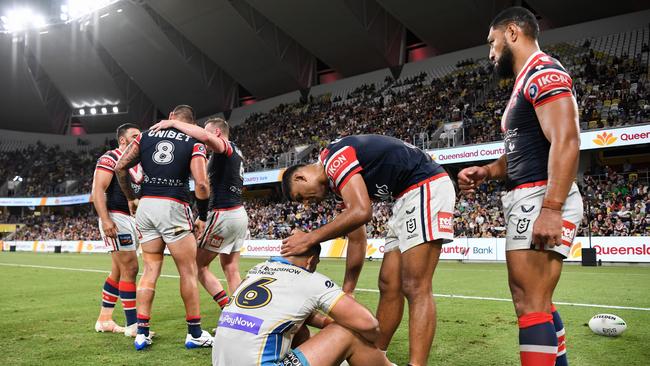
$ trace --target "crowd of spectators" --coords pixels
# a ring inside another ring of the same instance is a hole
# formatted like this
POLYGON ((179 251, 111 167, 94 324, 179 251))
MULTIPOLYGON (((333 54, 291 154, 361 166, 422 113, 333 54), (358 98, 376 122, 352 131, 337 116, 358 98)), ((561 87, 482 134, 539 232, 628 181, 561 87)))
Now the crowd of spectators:
MULTIPOLYGON (((501 140, 500 119, 512 89, 512 80, 496 80, 489 64, 484 60, 465 60, 452 72, 442 77, 430 78, 424 73, 408 78, 394 79, 388 76, 383 83, 362 85, 342 97, 320 96, 292 104, 282 104, 266 113, 253 114, 241 125, 235 128, 232 136, 246 154, 250 169, 257 170, 286 164, 287 160, 279 160, 281 154, 289 152, 292 147, 303 145, 322 146, 325 142, 340 136, 365 133, 381 133, 397 137, 421 147, 433 148, 446 146, 432 143, 438 137, 433 133, 446 122, 462 122, 462 126, 449 133, 457 136, 452 144, 473 144, 501 140)), ((560 60, 572 76, 581 113, 582 129, 613 127, 650 121, 650 86, 647 61, 643 61, 642 54, 611 56, 595 51, 587 43, 580 47, 563 44, 549 47, 546 51, 560 60)))
MULTIPOLYGON (((640 173, 630 171, 618 173, 608 167, 601 171, 585 174, 580 185, 583 195, 585 215, 578 232, 578 236, 587 236, 590 221, 592 236, 650 236, 650 190, 647 171, 640 173)), ((316 204, 308 204, 289 202, 275 198, 246 199, 245 204, 249 217, 249 236, 253 239, 277 239, 287 237, 293 229, 313 230, 333 219, 339 210, 333 199, 316 204)), ((478 238, 504 237, 506 226, 500 199, 505 193, 501 184, 492 181, 482 184, 474 194, 458 194, 454 217, 455 236, 478 238)), ((16 233, 15 240, 100 240, 96 215, 90 206, 86 205, 69 212, 54 214, 15 216, 0 216, 0 222, 26 224, 16 233)), ((388 232, 387 223, 391 214, 392 202, 373 202, 373 220, 366 226, 368 238, 384 238, 388 232)))
POLYGON ((75 210, 67 210, 62 212, 34 215, 33 213, 20 216, 11 215, 6 217, 3 222, 23 224, 16 232, 13 240, 29 241, 40 240, 100 240, 97 216, 89 205, 75 207, 75 210))

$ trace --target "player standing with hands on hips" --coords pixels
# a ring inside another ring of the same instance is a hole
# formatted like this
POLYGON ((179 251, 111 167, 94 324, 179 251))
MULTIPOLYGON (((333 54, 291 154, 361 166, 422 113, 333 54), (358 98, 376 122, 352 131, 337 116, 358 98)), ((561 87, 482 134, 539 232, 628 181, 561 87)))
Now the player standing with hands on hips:
POLYGON ((459 186, 463 192, 473 192, 487 179, 505 180, 508 192, 503 198, 503 208, 507 225, 506 240, 506 256, 510 289, 518 319, 521 366, 567 366, 564 329, 561 318, 552 303, 553 293, 561 274, 563 259, 567 257, 582 216, 583 208, 582 200, 575 181, 578 165, 580 144, 577 106, 571 78, 559 61, 541 52, 537 40, 539 29, 535 16, 529 11, 520 7, 511 7, 496 16, 491 25, 488 37, 490 48, 489 56, 499 76, 505 78, 516 76, 514 87, 501 121, 506 153, 497 160, 487 165, 463 169, 458 175, 459 186))

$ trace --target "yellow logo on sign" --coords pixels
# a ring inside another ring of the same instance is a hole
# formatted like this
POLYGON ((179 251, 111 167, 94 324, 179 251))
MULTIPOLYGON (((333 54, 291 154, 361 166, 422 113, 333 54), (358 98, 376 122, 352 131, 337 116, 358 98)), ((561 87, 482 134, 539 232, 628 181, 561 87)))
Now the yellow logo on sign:
POLYGON ((368 244, 367 247, 366 253, 366 257, 369 257, 373 255, 377 250, 372 244, 368 244))
POLYGON ((581 242, 575 242, 570 251, 570 258, 575 259, 581 258, 581 252, 582 246, 581 242))
POLYGON ((612 144, 616 142, 618 138, 613 136, 612 133, 604 132, 602 133, 597 135, 596 137, 597 138, 592 140, 594 143, 600 146, 607 146, 612 144))

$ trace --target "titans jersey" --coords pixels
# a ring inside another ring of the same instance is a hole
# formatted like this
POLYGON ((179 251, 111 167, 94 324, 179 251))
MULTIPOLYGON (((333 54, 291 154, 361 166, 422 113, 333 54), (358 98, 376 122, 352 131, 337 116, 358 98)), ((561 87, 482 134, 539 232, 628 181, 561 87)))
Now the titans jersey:
POLYGON ((561 98, 574 96, 573 91, 572 79, 558 61, 540 51, 531 56, 517 77, 510 99, 502 117, 501 126, 504 133, 505 147, 507 158, 507 171, 506 188, 510 190, 522 184, 540 182, 547 180, 550 143, 545 136, 535 112, 536 108, 545 104, 561 98))
POLYGON ((226 151, 222 154, 212 154, 208 164, 208 172, 211 188, 210 209, 218 209, 229 208, 242 205, 243 173, 244 173, 243 160, 243 156, 239 148, 234 143, 229 142, 226 151))
POLYGON ((144 179, 142 183, 142 196, 170 198, 189 203, 189 187, 190 163, 192 158, 206 158, 206 150, 204 145, 197 140, 173 128, 157 131, 144 131, 133 141, 139 145, 141 163, 144 174, 144 179))
POLYGON ((318 273, 313 273, 292 264, 282 257, 274 257, 253 267, 232 296, 230 301, 221 314, 215 336, 212 354, 213 365, 224 366, 276 366, 278 361, 284 357, 290 348, 293 337, 304 322, 314 311, 319 310, 328 313, 344 294, 341 289, 328 278, 318 273))
POLYGON ((321 153, 319 159, 323 165, 330 183, 330 188, 338 195, 353 175, 360 174, 366 184, 369 196, 374 200, 388 200, 399 195, 410 187, 438 174, 444 173, 444 169, 432 160, 430 156, 414 146, 395 138, 381 135, 354 135, 332 141, 321 153))
MULTIPOLYGON (((129 215, 129 209, 127 200, 119 185, 117 178, 114 174, 114 170, 117 163, 123 152, 118 149, 114 149, 106 152, 99 158, 96 165, 96 169, 102 170, 113 174, 112 179, 105 193, 106 195, 107 207, 109 211, 123 213, 129 215)), ((139 164, 129 169, 129 182, 137 196, 140 192, 140 185, 143 179, 142 167, 139 164)))

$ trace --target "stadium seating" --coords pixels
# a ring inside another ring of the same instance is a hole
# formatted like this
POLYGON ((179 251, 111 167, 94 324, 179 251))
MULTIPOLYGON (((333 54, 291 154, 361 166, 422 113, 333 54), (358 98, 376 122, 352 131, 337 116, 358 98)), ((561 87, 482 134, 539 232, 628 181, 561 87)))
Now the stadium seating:
MULTIPOLYGON (((592 236, 650 236, 650 186, 648 170, 620 173, 607 168, 597 174, 585 175, 581 187, 584 201, 585 213, 578 235, 586 236, 590 220, 592 236)), ((249 217, 250 237, 254 239, 271 239, 284 238, 295 228, 310 230, 320 227, 332 219, 332 213, 337 211, 335 201, 325 201, 319 204, 309 205, 268 198, 246 200, 245 204, 249 217)), ((502 185, 495 182, 484 183, 473 195, 458 195, 455 213, 455 237, 504 237, 505 225, 501 204, 501 197, 504 193, 502 185)), ((90 240, 100 240, 97 228, 97 218, 89 205, 83 205, 64 215, 40 216, 27 215, 22 217, 0 217, 0 223, 21 223, 26 225, 16 233, 14 240, 90 240)), ((387 231, 386 225, 391 213, 391 203, 373 203, 374 212, 373 219, 367 226, 368 238, 384 238, 387 231)))

